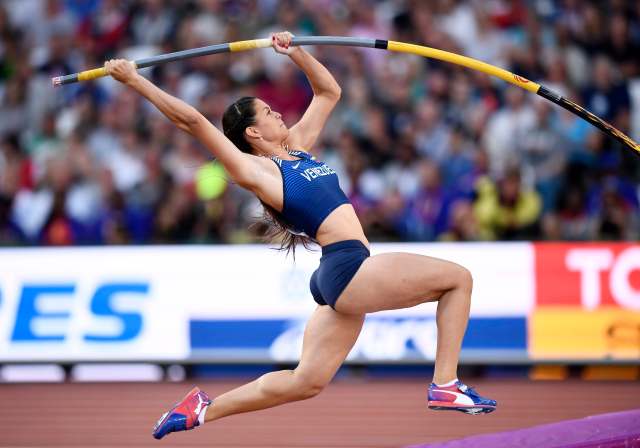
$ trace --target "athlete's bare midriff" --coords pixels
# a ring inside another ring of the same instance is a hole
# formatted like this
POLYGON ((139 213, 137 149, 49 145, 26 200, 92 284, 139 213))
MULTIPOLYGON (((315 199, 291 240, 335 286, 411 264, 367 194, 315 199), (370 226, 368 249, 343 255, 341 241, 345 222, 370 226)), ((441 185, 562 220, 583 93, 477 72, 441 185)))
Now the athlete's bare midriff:
MULTIPOLYGON (((324 220, 319 227, 315 238, 321 246, 325 246, 337 242, 345 240, 361 240, 365 246, 369 247, 369 243, 365 235, 361 224, 351 204, 342 204, 330 213, 324 220)), ((278 211, 281 211, 283 206, 283 183, 282 176, 275 163, 268 159, 256 157, 263 171, 262 179, 254 192, 260 199, 278 211)))
POLYGON ((365 235, 360 222, 351 204, 342 204, 330 213, 321 224, 316 235, 316 239, 321 246, 325 246, 332 243, 345 240, 361 240, 365 246, 369 247, 369 243, 365 235))

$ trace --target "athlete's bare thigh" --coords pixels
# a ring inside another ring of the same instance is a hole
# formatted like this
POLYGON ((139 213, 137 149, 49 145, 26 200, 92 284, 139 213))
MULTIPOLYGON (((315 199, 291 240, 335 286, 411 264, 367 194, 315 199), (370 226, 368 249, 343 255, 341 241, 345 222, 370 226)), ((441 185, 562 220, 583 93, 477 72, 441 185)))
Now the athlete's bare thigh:
POLYGON ((350 314, 360 314, 385 310, 407 308, 431 300, 437 300, 447 291, 455 287, 459 282, 462 276, 471 276, 465 268, 455 263, 422 255, 403 253, 387 253, 374 256, 366 259, 354 277, 339 297, 335 308, 338 312, 350 314))

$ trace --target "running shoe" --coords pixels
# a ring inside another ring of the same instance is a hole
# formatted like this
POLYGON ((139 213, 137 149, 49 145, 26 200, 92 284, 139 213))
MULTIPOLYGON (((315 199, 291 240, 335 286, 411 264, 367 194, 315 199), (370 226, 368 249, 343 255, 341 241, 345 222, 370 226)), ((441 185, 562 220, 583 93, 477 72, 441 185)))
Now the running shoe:
POLYGON ((160 439, 169 433, 179 431, 190 430, 199 425, 198 418, 200 414, 212 401, 205 392, 200 391, 199 387, 194 387, 180 402, 176 403, 172 409, 162 415, 155 425, 152 433, 154 438, 160 439))
POLYGON ((454 384, 446 387, 440 387, 433 383, 429 386, 428 395, 428 408, 435 410, 455 410, 469 414, 491 413, 496 409, 497 401, 482 397, 472 388, 458 381, 454 384))

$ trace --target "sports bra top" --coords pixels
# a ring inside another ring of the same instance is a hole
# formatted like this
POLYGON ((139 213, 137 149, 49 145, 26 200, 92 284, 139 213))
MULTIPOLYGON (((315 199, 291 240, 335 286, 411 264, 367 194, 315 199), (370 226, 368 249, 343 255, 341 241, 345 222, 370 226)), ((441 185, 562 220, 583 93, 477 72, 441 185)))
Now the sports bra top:
POLYGON ((284 160, 274 156, 270 157, 279 168, 283 179, 283 207, 281 215, 285 222, 291 226, 295 232, 303 232, 310 237, 315 238, 318 228, 327 216, 340 205, 350 202, 339 186, 338 179, 336 172, 324 163, 316 160, 312 155, 303 151, 289 151, 290 155, 299 158, 295 160, 284 160))

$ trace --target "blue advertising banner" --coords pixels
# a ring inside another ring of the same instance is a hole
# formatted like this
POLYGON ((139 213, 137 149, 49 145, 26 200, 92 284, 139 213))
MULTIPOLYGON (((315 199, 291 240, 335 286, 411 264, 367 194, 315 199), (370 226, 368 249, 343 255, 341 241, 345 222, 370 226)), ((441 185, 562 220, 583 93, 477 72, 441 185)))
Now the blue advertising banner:
MULTIPOLYGON (((205 359, 226 358, 259 362, 279 361, 294 362, 298 360, 301 352, 305 321, 281 319, 257 320, 191 320, 190 325, 190 335, 191 357, 205 359)), ((368 317, 359 338, 347 359, 354 362, 423 361, 433 361, 435 357, 437 331, 435 318, 398 318, 368 317)), ((461 361, 477 361, 485 357, 487 362, 521 360, 527 356, 527 323, 525 317, 506 317, 502 318, 470 318, 462 348, 461 361)))

